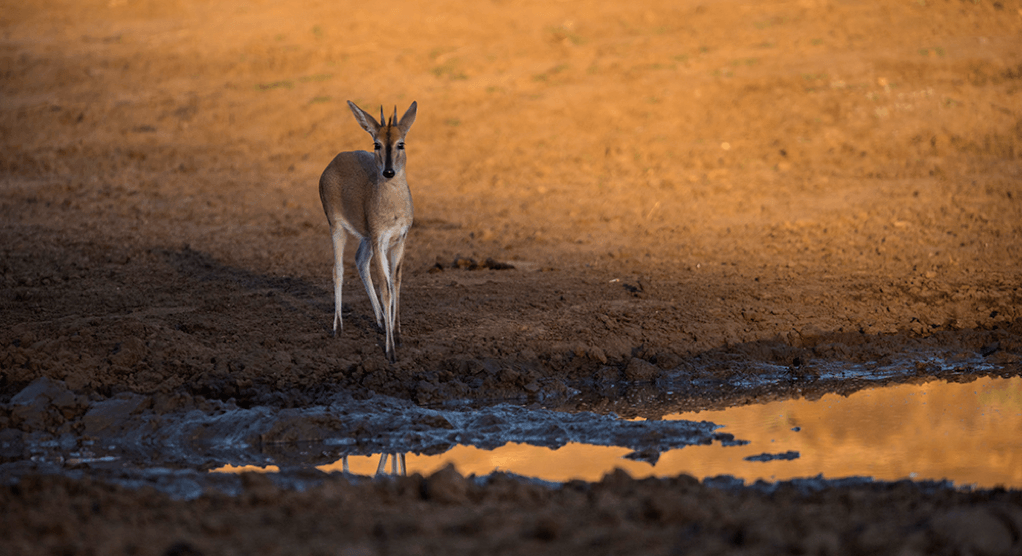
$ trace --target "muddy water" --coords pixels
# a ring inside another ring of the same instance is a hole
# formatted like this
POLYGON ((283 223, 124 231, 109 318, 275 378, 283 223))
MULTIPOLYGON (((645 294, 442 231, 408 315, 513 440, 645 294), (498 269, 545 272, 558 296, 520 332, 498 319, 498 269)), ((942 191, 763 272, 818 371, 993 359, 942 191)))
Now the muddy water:
MULTIPOLYGON (((665 416, 665 420, 711 421, 749 444, 730 446, 715 443, 637 456, 630 448, 569 443, 557 449, 510 442, 491 451, 461 444, 440 455, 403 454, 406 472, 429 474, 452 462, 461 473, 482 475, 499 470, 550 481, 578 479, 595 481, 618 466, 635 477, 668 476, 686 473, 700 478, 726 474, 751 482, 761 479, 771 481, 820 475, 829 478, 868 476, 878 480, 917 479, 950 480, 959 485, 1022 487, 1022 377, 1009 378, 982 378, 965 384, 937 381, 863 390, 848 396, 828 394, 816 400, 798 399, 710 411, 681 413, 665 416)), ((369 476, 378 472, 380 455, 354 456, 318 468, 325 471, 348 471, 369 476)), ((385 467, 393 472, 393 458, 385 467)))

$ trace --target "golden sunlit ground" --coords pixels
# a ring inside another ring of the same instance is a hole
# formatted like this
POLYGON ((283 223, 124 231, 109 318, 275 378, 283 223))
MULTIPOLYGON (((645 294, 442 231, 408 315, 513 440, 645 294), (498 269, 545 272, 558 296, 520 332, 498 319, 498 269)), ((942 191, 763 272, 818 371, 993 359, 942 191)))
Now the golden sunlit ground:
MULTIPOLYGON (((140 396, 146 401, 104 429, 226 404, 282 410, 327 404, 337 396, 394 398, 421 404, 514 399, 644 417, 751 402, 754 396, 734 384, 757 384, 768 391, 761 401, 797 398, 784 415, 809 420, 798 398, 853 393, 862 383, 827 378, 843 364, 878 373, 908 359, 907 370, 879 382, 1018 373, 1022 342, 1022 4, 1017 0, 854 2, 837 0, 741 1, 417 2, 47 0, 6 3, 0 9, 0 437, 3 460, 27 475, 0 493, 0 540, 15 553, 584 553, 895 553, 1018 553, 1022 518, 1017 491, 952 492, 907 485, 829 488, 812 494, 717 491, 680 477, 646 483, 621 477, 554 491, 512 481, 483 486, 449 473, 354 485, 337 478, 302 493, 279 488, 268 475, 244 474, 244 496, 171 500, 160 492, 111 486, 86 477, 35 476, 30 445, 90 447, 81 431, 106 423, 88 412, 101 402, 140 396), (336 153, 372 145, 346 108, 349 99, 368 109, 419 106, 406 146, 415 217, 406 252, 398 362, 387 365, 367 300, 349 262, 342 334, 331 338, 330 242, 317 190, 318 176, 336 153), (11 401, 42 376, 69 394, 34 406, 11 401)), ((955 454, 929 456, 911 437, 944 434, 943 410, 955 404, 932 391, 911 416, 899 417, 872 391, 854 395, 887 408, 866 438, 848 429, 847 446, 875 440, 893 449, 892 478, 922 469, 912 458, 1000 457, 985 416, 955 454)), ((801 466, 819 457, 871 458, 862 448, 843 449, 807 424, 796 436, 801 466)), ((849 396, 818 411, 836 432, 849 396)), ((696 448, 663 455, 658 468, 696 448)))

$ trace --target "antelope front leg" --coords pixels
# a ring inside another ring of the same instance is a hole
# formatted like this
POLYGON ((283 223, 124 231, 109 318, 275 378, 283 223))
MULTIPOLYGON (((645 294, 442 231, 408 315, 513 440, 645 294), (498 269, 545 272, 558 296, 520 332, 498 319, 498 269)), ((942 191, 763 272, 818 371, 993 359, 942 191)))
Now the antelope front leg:
POLYGON ((402 280, 403 256, 406 234, 402 234, 398 241, 392 248, 390 254, 390 265, 394 272, 394 277, 395 285, 393 306, 394 308, 394 336, 396 345, 401 345, 400 304, 400 296, 402 280))

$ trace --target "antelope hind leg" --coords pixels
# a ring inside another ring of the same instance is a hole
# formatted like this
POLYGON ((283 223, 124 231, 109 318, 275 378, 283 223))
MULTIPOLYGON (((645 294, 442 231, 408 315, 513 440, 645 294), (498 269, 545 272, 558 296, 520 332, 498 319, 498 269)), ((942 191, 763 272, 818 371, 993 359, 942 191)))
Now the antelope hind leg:
POLYGON ((333 279, 335 303, 333 327, 333 333, 336 337, 339 328, 343 333, 342 308, 343 263, 343 255, 347 237, 346 233, 343 229, 339 227, 331 233, 334 256, 333 279))
POLYGON ((363 283, 372 306, 378 327, 383 327, 382 314, 380 303, 377 297, 371 274, 370 264, 374 254, 372 245, 368 238, 363 238, 356 253, 356 265, 360 276, 363 283))
POLYGON ((390 254, 388 250, 390 238, 387 233, 377 241, 376 248, 379 252, 377 267, 381 276, 382 282, 380 290, 383 312, 386 338, 385 349, 387 355, 391 362, 396 361, 394 338, 394 277, 390 267, 390 254))

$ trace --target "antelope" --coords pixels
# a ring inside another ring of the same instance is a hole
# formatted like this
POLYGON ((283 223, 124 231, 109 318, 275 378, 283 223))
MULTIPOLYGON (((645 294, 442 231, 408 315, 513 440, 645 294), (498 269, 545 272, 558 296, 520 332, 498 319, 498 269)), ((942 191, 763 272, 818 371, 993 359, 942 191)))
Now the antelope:
POLYGON ((414 101, 398 121, 396 105, 390 121, 385 121, 382 105, 380 123, 349 100, 348 104, 359 125, 373 137, 374 153, 363 151, 340 152, 322 173, 319 183, 320 196, 329 225, 334 255, 333 278, 335 300, 333 334, 343 330, 342 314, 343 255, 348 233, 359 240, 355 259, 358 272, 370 300, 378 326, 385 330, 385 354, 392 363, 396 361, 395 344, 400 342, 399 301, 405 240, 413 219, 413 204, 405 173, 405 137, 416 117, 417 105, 414 101), (382 279, 379 302, 373 285, 370 264, 375 259, 378 278, 382 279))

